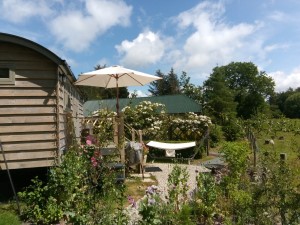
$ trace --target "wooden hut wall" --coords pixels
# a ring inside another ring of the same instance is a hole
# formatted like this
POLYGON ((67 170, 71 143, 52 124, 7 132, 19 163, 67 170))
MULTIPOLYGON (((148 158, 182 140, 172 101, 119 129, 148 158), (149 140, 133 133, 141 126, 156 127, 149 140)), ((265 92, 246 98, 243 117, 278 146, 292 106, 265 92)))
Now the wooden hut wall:
MULTIPOLYGON (((48 58, 41 54, 29 48, 19 45, 6 42, 0 42, 0 67, 4 67, 7 65, 12 66, 15 74, 15 83, 6 85, 0 84, 0 139, 2 143, 9 169, 49 166, 53 165, 57 150, 57 106, 56 89, 58 74, 58 66, 48 58)), ((2 153, 0 156, 0 163, 1 169, 5 169, 2 153)))
POLYGON ((80 134, 81 128, 81 119, 83 116, 83 101, 77 87, 75 87, 73 83, 66 77, 64 82, 60 82, 59 89, 59 105, 58 103, 59 109, 59 145, 60 155, 65 150, 71 145, 79 141, 80 134))

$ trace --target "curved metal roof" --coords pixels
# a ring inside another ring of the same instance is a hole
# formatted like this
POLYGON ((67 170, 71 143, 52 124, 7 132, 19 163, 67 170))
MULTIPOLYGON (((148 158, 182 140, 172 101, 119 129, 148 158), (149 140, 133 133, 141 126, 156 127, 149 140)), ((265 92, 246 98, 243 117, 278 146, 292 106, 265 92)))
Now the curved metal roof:
POLYGON ((68 64, 67 64, 65 60, 62 59, 54 53, 48 49, 41 45, 28 39, 18 36, 12 34, 4 33, 0 32, 0 41, 2 42, 6 42, 20 45, 31 49, 37 52, 38 52, 48 58, 55 63, 60 66, 63 66, 66 71, 71 75, 74 80, 76 80, 76 79, 68 64))

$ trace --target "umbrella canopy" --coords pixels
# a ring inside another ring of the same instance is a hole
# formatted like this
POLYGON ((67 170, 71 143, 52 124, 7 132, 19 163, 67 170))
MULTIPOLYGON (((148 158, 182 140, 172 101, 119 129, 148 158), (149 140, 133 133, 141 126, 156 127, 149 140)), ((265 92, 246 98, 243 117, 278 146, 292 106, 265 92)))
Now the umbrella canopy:
POLYGON ((113 66, 89 72, 81 74, 75 84, 79 85, 90 86, 94 86, 108 88, 126 87, 133 86, 142 86, 156 80, 161 79, 160 77, 155 76, 141 72, 129 69, 119 66, 113 66))
POLYGON ((81 74, 78 79, 75 83, 76 85, 91 86, 109 88, 117 88, 117 94, 116 98, 117 102, 117 114, 119 117, 119 94, 118 87, 138 86, 142 86, 156 80, 161 79, 160 77, 155 76, 141 72, 129 69, 119 66, 112 66, 109 67, 93 71, 81 74))

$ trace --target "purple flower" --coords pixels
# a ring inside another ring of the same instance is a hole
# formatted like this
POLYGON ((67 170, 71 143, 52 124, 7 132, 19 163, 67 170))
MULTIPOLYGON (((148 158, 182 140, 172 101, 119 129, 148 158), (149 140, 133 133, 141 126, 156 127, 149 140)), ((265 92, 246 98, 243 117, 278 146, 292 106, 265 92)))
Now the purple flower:
POLYGON ((128 200, 132 207, 135 208, 136 208, 137 204, 136 206, 136 201, 134 200, 132 196, 128 196, 128 200))
POLYGON ((151 195, 154 194, 154 190, 153 190, 152 186, 148 186, 150 187, 147 187, 146 193, 151 195))
POLYGON ((149 198, 148 201, 148 205, 154 205, 156 203, 155 199, 151 198, 149 198))

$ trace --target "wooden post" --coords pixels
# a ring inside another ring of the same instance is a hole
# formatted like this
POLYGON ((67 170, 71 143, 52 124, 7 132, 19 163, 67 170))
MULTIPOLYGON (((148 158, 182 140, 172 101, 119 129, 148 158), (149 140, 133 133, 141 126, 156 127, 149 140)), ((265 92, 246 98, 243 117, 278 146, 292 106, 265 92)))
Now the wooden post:
POLYGON ((138 130, 139 136, 139 142, 142 143, 143 142, 142 131, 143 130, 138 130))
POLYGON ((131 131, 132 137, 132 141, 135 141, 135 129, 133 127, 131 131))
POLYGON ((209 140, 210 136, 210 130, 208 126, 207 131, 207 135, 206 144, 207 142, 206 146, 207 156, 209 156, 210 144, 209 140))
MULTIPOLYGON (((144 179, 144 148, 142 151, 142 162, 141 160, 139 168, 141 170, 138 172, 142 172, 142 179, 144 179)), ((142 130, 138 130, 139 138, 139 142, 142 143, 143 143, 142 132, 142 130)))
POLYGON ((122 116, 120 117, 115 117, 114 120, 114 142, 116 145, 119 151, 120 155, 120 159, 122 163, 125 163, 125 156, 124 139, 124 121, 122 116))
POLYGON ((257 152, 256 145, 256 139, 251 131, 251 139, 250 137, 251 146, 253 153, 253 158, 254 156, 253 162, 255 168, 257 164, 257 157, 256 150, 257 152))
POLYGON ((286 161, 286 153, 280 153, 280 159, 284 161, 285 159, 286 161))
POLYGON ((118 145, 121 157, 121 162, 124 163, 125 163, 125 145, 124 140, 125 142, 124 137, 124 118, 121 116, 120 116, 118 124, 118 145))
POLYGON ((118 145, 118 118, 116 117, 113 118, 113 122, 114 134, 113 132, 114 139, 113 139, 115 144, 118 145))

